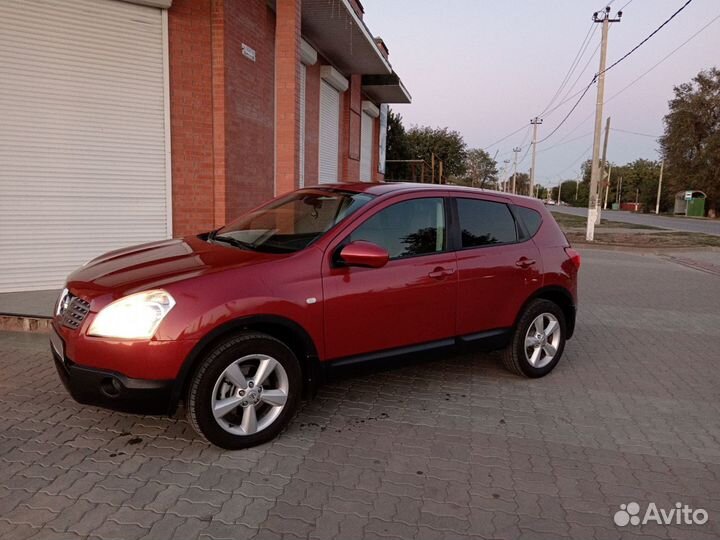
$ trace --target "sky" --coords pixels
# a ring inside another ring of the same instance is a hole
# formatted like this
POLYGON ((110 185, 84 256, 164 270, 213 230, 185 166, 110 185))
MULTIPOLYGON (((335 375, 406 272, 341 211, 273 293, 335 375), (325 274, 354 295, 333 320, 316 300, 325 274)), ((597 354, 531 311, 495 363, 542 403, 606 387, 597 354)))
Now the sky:
MULTIPOLYGON (((402 115, 405 126, 424 125, 446 127, 461 132, 469 148, 486 148, 503 170, 505 160, 513 159, 513 146, 522 146, 518 171, 529 171, 531 160, 529 151, 529 119, 541 113, 559 88, 589 31, 590 43, 556 103, 586 87, 599 67, 599 51, 590 59, 600 42, 601 25, 592 23, 592 13, 605 6, 596 0, 504 0, 361 0, 365 10, 364 20, 373 34, 383 37, 390 52, 390 61, 414 99, 410 105, 391 105, 392 109, 402 115), (494 146, 488 146, 517 129, 519 133, 494 146)), ((663 133, 663 119, 675 85, 690 81, 699 71, 720 65, 720 18, 633 85, 623 89, 720 14, 720 0, 694 0, 647 43, 606 74, 604 116, 612 117, 607 159, 620 165, 639 158, 659 159, 656 137, 663 133)), ((590 157, 596 97, 594 85, 565 123, 548 140, 537 145, 536 179, 543 185, 555 185, 559 179, 576 178, 582 162, 590 157)), ((687 0, 612 0, 612 15, 624 7, 621 23, 612 24, 608 35, 608 66, 648 36, 687 0)), ((538 141, 551 133, 578 99, 574 98, 543 117, 543 124, 538 127, 538 141)))

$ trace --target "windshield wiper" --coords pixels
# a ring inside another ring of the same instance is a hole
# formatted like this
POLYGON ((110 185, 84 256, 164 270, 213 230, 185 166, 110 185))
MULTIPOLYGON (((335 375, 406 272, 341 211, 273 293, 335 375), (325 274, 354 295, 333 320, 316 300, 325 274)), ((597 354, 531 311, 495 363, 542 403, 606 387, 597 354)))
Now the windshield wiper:
POLYGON ((238 248, 245 249, 253 251, 257 251, 257 247, 253 244, 239 240, 229 236, 219 235, 213 234, 207 238, 211 241, 217 241, 226 243, 238 248))

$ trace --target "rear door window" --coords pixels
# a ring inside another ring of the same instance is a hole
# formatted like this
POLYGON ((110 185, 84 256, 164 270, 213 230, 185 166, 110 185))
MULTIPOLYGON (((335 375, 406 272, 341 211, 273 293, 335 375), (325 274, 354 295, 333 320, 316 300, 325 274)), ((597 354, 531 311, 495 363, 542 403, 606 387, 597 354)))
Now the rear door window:
POLYGON ((516 223, 507 204, 478 199, 457 198, 457 203, 459 226, 461 234, 461 245, 463 249, 483 246, 513 243, 518 241, 516 223))

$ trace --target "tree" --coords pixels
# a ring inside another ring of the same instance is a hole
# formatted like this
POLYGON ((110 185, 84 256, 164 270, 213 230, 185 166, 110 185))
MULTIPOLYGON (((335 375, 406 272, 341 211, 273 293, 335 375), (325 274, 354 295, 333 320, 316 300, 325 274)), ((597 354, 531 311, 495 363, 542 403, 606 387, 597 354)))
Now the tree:
MULTIPOLYGON (((386 145, 386 160, 402 160, 411 159, 410 149, 407 140, 407 134, 402 122, 402 116, 389 109, 388 116, 388 121, 386 145)), ((407 163, 391 163, 386 164, 386 172, 385 177, 389 179, 408 179, 410 176, 409 171, 409 167, 407 163)))
MULTIPOLYGON (((581 181, 579 184, 576 180, 570 179, 561 181, 561 187, 560 200, 568 205, 573 206, 587 207, 588 201, 588 186, 581 181)), ((558 189, 557 185, 551 188, 551 200, 558 201, 558 189)))
POLYGON ((497 162, 483 149, 478 148, 467 151, 465 162, 466 174, 462 180, 456 180, 457 183, 474 187, 487 188, 497 183, 498 176, 497 162))
MULTIPOLYGON (((608 206, 615 201, 617 196, 618 180, 622 177, 621 202, 633 202, 637 201, 643 204, 643 211, 654 211, 656 200, 660 166, 659 162, 643 159, 639 159, 621 166, 613 165, 611 175, 608 198, 608 206)), ((603 189, 601 203, 604 199, 605 192, 603 189)))
POLYGON ((666 190, 665 202, 669 205, 675 192, 688 189, 704 191, 708 197, 705 205, 716 214, 720 208, 720 70, 716 68, 700 72, 692 81, 674 87, 674 98, 669 101, 669 112, 664 118, 665 127, 664 134, 660 139, 661 153, 665 161, 665 181, 666 190))
POLYGON ((465 160, 467 152, 465 143, 460 133, 446 128, 431 128, 427 126, 415 126, 407 131, 407 140, 410 155, 412 159, 422 159, 431 164, 433 152, 436 159, 443 160, 443 177, 461 177, 465 174, 466 168, 465 160))
MULTIPOLYGON (((528 173, 520 172, 518 171, 516 175, 515 184, 515 193, 522 195, 528 195, 529 185, 530 178, 528 173)), ((507 190, 512 193, 513 181, 513 174, 511 173, 506 177, 507 186, 507 190)))
POLYGON ((581 181, 589 184, 591 180, 592 160, 588 159, 582 163, 581 168, 581 181))

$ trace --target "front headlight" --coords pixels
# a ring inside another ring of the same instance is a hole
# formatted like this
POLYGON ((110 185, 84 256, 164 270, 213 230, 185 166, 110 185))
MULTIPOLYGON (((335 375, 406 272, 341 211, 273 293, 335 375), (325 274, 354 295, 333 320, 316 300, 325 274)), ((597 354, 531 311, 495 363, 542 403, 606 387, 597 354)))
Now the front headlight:
POLYGON ((168 292, 161 290, 152 290, 129 295, 110 304, 101 310, 95 318, 88 332, 91 336, 131 339, 148 339, 153 336, 160 323, 175 305, 175 300, 168 292))

